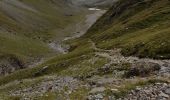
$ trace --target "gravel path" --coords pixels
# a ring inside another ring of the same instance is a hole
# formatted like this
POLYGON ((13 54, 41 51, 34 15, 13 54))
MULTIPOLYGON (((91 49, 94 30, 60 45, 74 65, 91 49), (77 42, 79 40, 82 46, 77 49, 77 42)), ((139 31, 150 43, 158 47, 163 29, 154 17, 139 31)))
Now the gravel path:
POLYGON ((158 75, 163 76, 170 78, 170 60, 158 60, 146 58, 143 58, 141 59, 137 57, 131 57, 133 56, 127 57, 125 57, 120 53, 121 49, 106 50, 98 48, 96 46, 94 42, 90 40, 89 42, 92 44, 92 49, 93 47, 95 51, 96 49, 96 53, 94 53, 98 56, 106 58, 110 60, 110 62, 104 65, 106 66, 104 67, 108 66, 112 65, 111 64, 124 62, 125 63, 130 63, 136 67, 136 64, 141 64, 151 66, 158 64, 161 68, 159 71, 159 73, 157 73, 158 75))

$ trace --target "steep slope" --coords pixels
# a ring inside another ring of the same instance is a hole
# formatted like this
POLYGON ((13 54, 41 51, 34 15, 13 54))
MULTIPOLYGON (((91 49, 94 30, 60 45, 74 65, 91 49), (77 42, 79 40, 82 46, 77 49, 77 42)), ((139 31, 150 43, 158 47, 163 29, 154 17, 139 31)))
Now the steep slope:
MULTIPOLYGON (((76 10, 77 8, 72 5, 68 2, 64 0, 48 0, 50 1, 42 0, 37 0, 39 1, 31 0, 0 0, 0 46, 1 44, 0 53, 1 57, 0 58, 1 60, 5 60, 5 58, 9 58, 14 57, 24 64, 23 65, 22 67, 26 67, 33 62, 37 61, 41 58, 45 56, 48 56, 53 53, 54 55, 54 50, 51 50, 53 49, 49 47, 49 42, 50 43, 54 40, 58 40, 61 38, 60 35, 62 36, 68 35, 71 30, 67 31, 69 32, 62 33, 65 28, 74 25, 80 21, 85 15, 86 11, 81 8, 80 6, 78 10, 76 10)), ((2 69, 1 71, 5 71, 5 69, 14 71, 12 66, 9 59, 6 59, 6 63, 0 63, 0 65, 2 69)), ((17 70, 20 66, 18 64, 18 66, 17 70)))
POLYGON ((7 100, 24 99, 50 100, 54 100, 58 99, 65 100, 69 99, 74 100, 96 100, 100 99, 104 100, 106 99, 117 100, 137 99, 141 100, 145 99, 151 100, 162 99, 169 100, 170 96, 169 92, 170 88, 170 60, 165 58, 169 58, 169 9, 169 0, 120 0, 90 28, 86 34, 76 39, 64 41, 70 45, 69 52, 65 54, 56 56, 35 67, 21 70, 8 75, 0 77, 0 97, 7 100), (166 60, 159 60, 147 58, 141 58, 129 56, 130 55, 142 57, 160 58, 166 60), (128 55, 127 58, 121 54, 128 55), (160 42, 164 44, 159 45, 160 42))
MULTIPOLYGON (((76 0, 78 1, 66 0, 37 0, 39 1, 31 0, 1 0, 0 3, 0 40, 1 40, 0 44, 3 48, 0 48, 0 53, 2 56, 0 59, 4 59, 5 55, 8 56, 13 56, 22 62, 24 67, 26 67, 34 61, 34 62, 39 61, 42 57, 46 56, 50 56, 49 54, 55 53, 53 52, 59 53, 64 51, 65 49, 61 48, 61 44, 57 42, 62 41, 65 37, 69 36, 74 35, 75 31, 80 31, 76 28, 80 22, 85 23, 82 21, 86 20, 86 16, 87 16, 95 11, 88 11, 88 8, 84 8, 84 4, 89 6, 94 7, 95 4, 99 3, 99 2, 103 4, 108 5, 108 3, 114 1, 112 0, 108 0, 108 2, 96 1, 96 0, 91 1, 88 3, 86 3, 90 1, 84 0, 86 1, 76 0)), ((4 64, 2 63, 3 70, 5 70, 3 66, 7 68, 9 64, 4 64)), ((6 62, 9 62, 8 58, 6 62)), ((87 30, 86 28, 83 30, 87 30)), ((9 58, 11 57, 6 57, 9 58)))
POLYGON ((75 5, 80 5, 78 6, 82 5, 80 6, 93 7, 97 7, 108 8, 109 6, 113 6, 111 5, 117 0, 71 0, 71 3, 75 5))
POLYGON ((161 58, 162 59, 170 58, 170 44, 169 46, 170 40, 170 28, 169 30, 170 23, 169 25, 170 19, 170 2, 167 0, 145 0, 147 1, 139 0, 141 1, 133 0, 121 0, 114 5, 102 18, 98 20, 88 32, 85 36, 90 38, 97 43, 98 46, 102 48, 112 48, 116 47, 119 48, 123 48, 122 51, 123 54, 128 56, 131 55, 135 55, 141 57, 161 58))
POLYGON ((47 39, 52 38, 54 35, 54 33, 48 33, 48 30, 53 29, 61 29, 65 27, 69 24, 75 21, 75 19, 74 18, 78 16, 74 15, 76 16, 73 16, 76 12, 75 8, 69 6, 69 2, 68 2, 61 0, 53 0, 49 1, 41 0, 37 1, 31 0, 21 0, 23 1, 15 0, 1 0, 0 12, 1 18, 1 29, 5 30, 3 31, 12 32, 18 34, 24 35, 29 37, 39 39, 39 38, 45 41, 47 41, 47 39))

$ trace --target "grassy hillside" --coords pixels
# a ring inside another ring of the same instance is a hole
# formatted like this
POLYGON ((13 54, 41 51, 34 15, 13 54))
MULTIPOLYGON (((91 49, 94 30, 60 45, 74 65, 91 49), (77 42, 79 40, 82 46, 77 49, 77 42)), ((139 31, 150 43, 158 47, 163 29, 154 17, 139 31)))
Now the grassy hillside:
MULTIPOLYGON (((51 1, 43 0, 0 0, 0 43, 1 47, 0 50, 0 54, 3 55, 0 59, 1 60, 5 58, 2 58, 8 56, 7 58, 11 56, 11 55, 14 56, 24 64, 48 55, 54 53, 54 51, 47 45, 50 43, 54 40, 57 40, 66 35, 71 34, 71 31, 69 30, 64 31, 66 28, 74 25, 80 21, 83 17, 85 13, 85 12, 80 6, 78 10, 77 9, 77 8, 72 5, 70 5, 70 2, 62 0, 49 0, 51 1)), ((1 68, 4 64, 0 64, 1 68)), ((5 66, 8 67, 8 64, 5 64, 5 66)), ((8 58, 6 62, 9 62, 8 58)))
POLYGON ((41 39, 45 41, 46 41, 56 35, 54 34, 56 33, 48 33, 48 30, 56 29, 61 30, 71 23, 75 22, 76 19, 79 18, 77 13, 79 13, 73 7, 69 6, 69 2, 66 2, 62 0, 53 1, 37 0, 39 1, 29 0, 21 0, 23 1, 15 0, 5 0, 7 1, 2 0, 1 2, 0 17, 1 27, 3 30, 15 33, 15 34, 24 35, 31 38, 37 39, 41 39))
MULTIPOLYGON (((135 0, 130 1, 120 1, 113 7, 119 9, 118 12, 112 8, 102 17, 92 27, 83 37, 66 42, 71 44, 70 52, 67 54, 57 56, 53 58, 34 68, 30 68, 25 70, 22 70, 8 76, 0 78, 1 81, 0 84, 6 83, 18 79, 22 79, 26 78, 35 77, 34 74, 45 66, 49 66, 48 69, 40 74, 40 75, 52 74, 61 72, 64 70, 71 70, 67 68, 71 68, 77 66, 85 66, 79 63, 85 61, 88 59, 92 59, 96 53, 101 51, 100 50, 96 50, 93 46, 90 41, 94 41, 96 45, 100 48, 108 49, 117 48, 122 48, 122 53, 125 55, 134 55, 142 57, 149 57, 165 59, 165 58, 169 58, 169 22, 169 0, 150 0, 143 2, 139 2, 135 0), (142 26, 138 24, 135 23, 143 23, 142 26), (155 15, 160 17, 157 18, 155 20, 155 15), (125 16, 127 17, 125 19, 121 19, 125 16), (136 13, 132 13, 132 11, 136 11, 136 13), (23 76, 23 71, 26 72, 23 76), (143 6, 143 5, 145 5, 145 10, 143 6), (129 9, 123 9, 124 7, 129 9), (120 15, 114 15, 115 13, 120 15), (138 4, 142 4, 141 6, 138 4), (160 14, 163 16, 159 16, 160 14), (136 9, 133 8, 136 7, 136 9)), ((93 69, 93 64, 85 67, 80 67, 79 71, 80 70, 85 70, 86 68, 88 66, 93 69)), ((87 74, 89 71, 84 71, 81 73, 87 74)), ((99 63, 98 67, 100 67, 104 64, 100 63, 99 63)), ((65 73, 66 77, 69 73, 65 73)), ((104 60, 104 63, 108 62, 104 60)), ((125 65, 126 67, 126 62, 125 65)))
POLYGON ((1 40, 0 45, 1 45, 0 52, 3 55, 8 54, 12 54, 18 56, 16 55, 23 57, 21 56, 26 57, 36 57, 40 56, 40 57, 49 53, 53 51, 51 50, 50 50, 46 44, 40 41, 35 40, 27 38, 28 37, 20 37, 12 34, 6 33, 0 33, 0 42, 1 40))
MULTIPOLYGON (((120 54, 119 49, 114 48, 121 48, 121 53, 127 56, 132 56, 147 57, 161 59, 170 59, 170 39, 170 23, 170 0, 120 0, 89 29, 87 33, 83 36, 79 38, 72 40, 65 41, 71 46, 69 54, 58 55, 50 59, 39 65, 32 68, 24 69, 20 70, 8 75, 0 77, 0 97, 7 99, 18 99, 22 98, 27 97, 35 98, 39 100, 46 99, 52 100, 60 97, 64 100, 67 98, 71 98, 71 100, 84 100, 90 93, 92 89, 96 89, 96 87, 103 87, 107 89, 102 92, 106 98, 110 96, 114 95, 115 98, 121 98, 126 95, 129 91, 141 86, 141 89, 144 85, 159 83, 157 84, 165 83, 169 85, 169 74, 168 70, 170 64, 169 60, 165 60, 139 59, 135 57, 125 57, 120 54), (69 76, 76 80, 70 80, 73 81, 77 80, 80 82, 78 84, 62 81, 60 84, 60 80, 55 77, 64 78, 69 76), (53 85, 54 89, 59 87, 64 86, 61 90, 57 91, 49 90, 44 88, 53 85), (35 91, 39 91, 37 95, 31 93, 37 92, 35 91), (19 95, 11 95, 14 92, 19 95), (59 82, 57 85, 52 82, 59 82), (74 89, 74 85, 79 87, 74 89), (129 78, 128 76, 132 76, 134 78, 129 78), (161 71, 163 67, 163 75, 161 71), (23 90, 25 94, 21 94, 23 90), (67 82, 69 85, 65 85, 67 82), (71 85, 69 88, 70 83, 71 85)), ((28 42, 28 47, 33 46, 40 48, 38 44, 41 44, 42 42, 37 44, 31 45, 28 42)), ((46 53, 49 50, 43 49, 46 47, 41 47, 41 51, 46 53)), ((35 48, 32 52, 37 53, 41 53, 35 48)), ((37 41, 36 39, 31 42, 37 41)), ((27 40, 30 41, 30 38, 27 40)))
POLYGON ((115 48, 122 48, 122 53, 127 56, 131 55, 135 55, 141 57, 147 57, 165 59, 170 58, 170 27, 169 29, 170 23, 169 25, 170 19, 170 2, 167 0, 145 0, 147 1, 139 0, 141 1, 135 0, 122 0, 118 2, 105 14, 105 15, 96 22, 84 37, 86 38, 90 38, 97 43, 100 48, 104 48, 108 49, 115 48))

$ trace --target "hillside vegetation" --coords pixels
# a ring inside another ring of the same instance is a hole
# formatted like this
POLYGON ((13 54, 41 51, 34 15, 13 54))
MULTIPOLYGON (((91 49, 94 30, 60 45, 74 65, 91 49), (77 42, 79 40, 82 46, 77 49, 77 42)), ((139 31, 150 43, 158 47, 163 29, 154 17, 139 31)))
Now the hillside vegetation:
POLYGON ((44 0, 0 0, 0 46, 1 44, 0 53, 0 60, 5 60, 6 63, 4 63, 0 62, 0 66, 3 70, 7 69, 11 69, 12 66, 17 66, 10 63, 10 59, 5 59, 13 57, 20 61, 23 65, 22 67, 27 67, 33 62, 35 62, 44 57, 47 57, 51 55, 51 54, 58 53, 53 50, 49 47, 49 43, 54 42, 52 41, 60 40, 65 36, 71 34, 71 30, 66 31, 62 31, 74 25, 84 18, 82 17, 85 16, 86 11, 82 9, 84 8, 79 7, 79 9, 70 4, 70 2, 62 0, 48 0, 50 1, 44 0), (83 11, 85 12, 80 12, 83 11))
POLYGON ((97 21, 87 33, 87 34, 83 37, 92 39, 96 44, 97 42, 98 47, 108 49, 115 48, 122 48, 122 53, 127 56, 133 55, 141 57, 146 57, 155 58, 166 59, 170 58, 170 28, 169 30, 170 22, 170 4, 169 0, 120 0, 101 18, 97 21))
MULTIPOLYGON (((170 71, 170 32, 170 0, 118 0, 102 17, 98 19, 94 25, 82 36, 78 38, 64 41, 64 43, 69 45, 68 53, 60 55, 56 55, 40 64, 34 67, 20 70, 8 75, 0 77, 0 99, 9 100, 24 99, 26 98, 40 100, 54 100, 58 99, 65 100, 69 99, 72 100, 101 100, 118 100, 137 99, 142 100, 160 99, 170 100, 170 94, 167 92, 170 88, 170 79, 169 75, 170 71)), ((46 47, 42 47, 42 51, 47 52, 46 47)), ((19 63, 22 69, 22 63, 19 63)), ((33 44, 37 47, 40 45, 33 44)), ((35 38, 33 42, 38 40, 35 38)))

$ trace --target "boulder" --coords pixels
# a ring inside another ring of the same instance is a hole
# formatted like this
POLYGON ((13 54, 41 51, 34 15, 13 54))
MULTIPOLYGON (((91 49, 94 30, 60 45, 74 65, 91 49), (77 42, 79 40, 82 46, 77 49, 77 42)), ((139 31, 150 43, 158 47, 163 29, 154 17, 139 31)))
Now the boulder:
POLYGON ((160 70, 161 68, 161 66, 159 64, 150 62, 140 62, 133 64, 133 65, 129 70, 128 69, 124 75, 126 77, 131 77, 138 76, 145 77, 151 74, 152 73, 153 73, 160 70))

